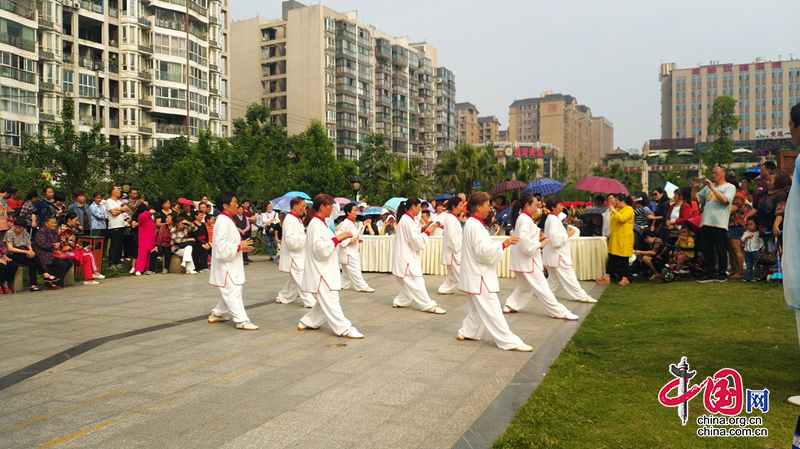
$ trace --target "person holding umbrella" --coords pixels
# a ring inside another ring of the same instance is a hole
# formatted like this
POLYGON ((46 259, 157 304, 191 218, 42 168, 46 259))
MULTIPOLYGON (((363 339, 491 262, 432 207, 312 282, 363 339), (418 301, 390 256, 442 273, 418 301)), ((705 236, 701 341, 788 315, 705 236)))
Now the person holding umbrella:
POLYGON ((569 236, 558 216, 564 209, 563 200, 557 196, 550 196, 546 202, 546 207, 550 212, 545 221, 544 235, 551 242, 543 248, 543 263, 549 272, 548 283, 553 293, 557 298, 561 294, 574 301, 593 303, 598 301, 585 292, 578 281, 572 265, 572 258, 569 243, 569 236))
POLYGON ((305 228, 301 218, 306 212, 306 202, 301 196, 292 197, 290 204, 291 211, 282 224, 282 234, 279 263, 279 271, 289 274, 289 278, 283 288, 278 294, 276 304, 285 304, 293 302, 298 296, 302 299, 305 307, 312 308, 316 302, 313 296, 301 290, 305 260, 305 253, 304 249, 306 242, 305 228))
POLYGON ((445 295, 454 294, 458 289, 460 272, 462 241, 463 234, 459 215, 462 213, 465 203, 460 197, 455 196, 447 200, 445 204, 448 213, 441 215, 438 221, 442 223, 443 233, 443 238, 441 256, 441 263, 447 267, 447 275, 443 283, 438 290, 438 295, 445 295))
POLYGON ((422 310, 429 313, 444 314, 445 310, 429 297, 424 280, 421 266, 420 253, 427 245, 430 234, 439 227, 439 223, 434 223, 421 232, 415 222, 415 218, 421 211, 421 201, 414 196, 400 203, 397 211, 400 218, 397 228, 392 258, 392 273, 396 278, 400 290, 393 302, 393 308, 399 308, 408 307, 412 302, 416 302, 422 310))

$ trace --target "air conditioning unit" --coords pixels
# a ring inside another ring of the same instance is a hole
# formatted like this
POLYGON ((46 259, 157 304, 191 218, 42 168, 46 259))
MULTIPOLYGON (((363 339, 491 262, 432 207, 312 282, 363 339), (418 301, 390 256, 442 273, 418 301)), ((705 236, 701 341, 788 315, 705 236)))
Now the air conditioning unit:
POLYGON ((68 97, 68 98, 73 96, 73 93, 71 92, 65 92, 65 96, 68 97))

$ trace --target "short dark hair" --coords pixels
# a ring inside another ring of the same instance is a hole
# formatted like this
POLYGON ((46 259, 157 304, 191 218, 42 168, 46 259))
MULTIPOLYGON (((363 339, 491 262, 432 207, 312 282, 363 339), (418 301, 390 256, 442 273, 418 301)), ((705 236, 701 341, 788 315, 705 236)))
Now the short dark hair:
POLYGON ((651 230, 648 229, 643 232, 643 237, 646 238, 655 238, 657 237, 656 233, 651 230))
POLYGON ((2 185, 4 186, 0 187, 0 194, 7 193, 11 192, 11 187, 7 185, 2 185))
POLYGON ((494 200, 495 202, 499 202, 501 205, 505 206, 507 203, 507 199, 502 195, 498 195, 494 200))
POLYGON ((109 196, 112 192, 113 193, 114 190, 118 188, 118 186, 111 186, 109 189, 109 196))
POLYGON ((30 201, 34 198, 38 198, 38 193, 35 191, 29 191, 25 198, 25 201, 30 201))
POLYGON ((352 210, 352 209, 356 207, 355 203, 347 203, 342 209, 342 210, 344 213, 349 215, 352 210))
POLYGON ((426 209, 422 209, 421 213, 424 214, 430 215, 430 210, 426 209))
MULTIPOLYGON (((471 214, 475 213, 478 207, 491 199, 491 196, 485 192, 479 191, 472 193, 469 197, 467 203, 467 213, 471 214)), ((505 201, 505 197, 500 196, 495 199, 503 198, 505 201)))
POLYGON ((54 200, 58 202, 65 202, 66 200, 66 196, 64 193, 58 192, 54 194, 54 200))
POLYGON ((92 197, 93 199, 99 196, 102 197, 103 195, 103 194, 99 192, 94 192, 96 193, 93 193, 92 197))
POLYGON ((563 199, 560 197, 555 195, 551 195, 553 196, 548 197, 546 203, 546 207, 552 212, 558 205, 559 204, 563 203, 563 199))
POLYGON ((606 199, 603 195, 596 195, 594 199, 596 204, 593 205, 597 206, 602 206, 606 199))
POLYGON ((53 188, 49 186, 44 188, 42 193, 45 194, 47 193, 47 190, 54 190, 53 188))
POLYGON ((224 191, 219 193, 216 198, 216 204, 223 210, 226 205, 230 205, 233 199, 237 196, 231 192, 224 191))
POLYGON ((773 161, 767 161, 763 164, 762 165, 763 167, 768 169, 768 170, 772 171, 776 170, 777 167, 775 162, 773 161))
POLYGON ((73 196, 76 198, 80 196, 85 196, 85 192, 82 190, 77 190, 73 191, 73 196))
POLYGON ((302 202, 303 203, 305 203, 305 199, 301 197, 297 196, 295 197, 293 197, 290 202, 290 208, 292 208, 296 205, 302 202))
POLYGON ((25 218, 21 217, 19 217, 14 221, 13 226, 21 227, 26 228, 27 228, 28 224, 25 218))

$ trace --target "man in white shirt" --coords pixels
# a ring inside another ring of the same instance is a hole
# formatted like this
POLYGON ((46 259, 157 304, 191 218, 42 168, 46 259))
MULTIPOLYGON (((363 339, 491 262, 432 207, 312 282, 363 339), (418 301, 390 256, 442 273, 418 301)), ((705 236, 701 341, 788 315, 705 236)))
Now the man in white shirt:
POLYGON ((130 212, 130 208, 120 201, 121 192, 119 188, 115 186, 110 189, 109 198, 106 202, 105 207, 108 217, 108 225, 109 253, 108 253, 110 268, 119 269, 122 263, 122 247, 124 236, 125 219, 123 215, 124 212, 130 212))

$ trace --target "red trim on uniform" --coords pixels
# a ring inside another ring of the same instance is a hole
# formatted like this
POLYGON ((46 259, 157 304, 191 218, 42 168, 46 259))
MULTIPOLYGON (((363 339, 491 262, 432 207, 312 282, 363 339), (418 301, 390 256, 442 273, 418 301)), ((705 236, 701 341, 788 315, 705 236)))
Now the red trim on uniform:
POLYGON ((339 238, 333 237, 332 240, 333 241, 335 246, 338 246, 340 242, 338 239, 339 238))
POLYGON ((302 221, 299 216, 298 216, 292 212, 289 212, 289 215, 291 215, 295 217, 298 221, 302 222, 302 221))
POLYGON ((472 218, 477 220, 485 227, 483 220, 478 217, 474 215, 472 215, 468 218, 472 218))
POLYGON ((521 213, 527 215, 533 220, 533 218, 528 212, 523 210, 522 212, 521 210, 521 213))
POLYGON ((315 213, 314 218, 317 218, 324 223, 326 227, 328 226, 326 220, 321 217, 317 214, 316 215, 315 213))
MULTIPOLYGON (((222 212, 219 214, 228 217, 232 222, 234 221, 232 216, 226 212, 222 212)), ((241 252, 241 244, 239 244, 237 248, 237 252, 241 252)), ((241 237, 240 235, 240 239, 241 241, 241 237)))
POLYGON ((355 225, 356 224, 355 221, 348 217, 346 219, 350 221, 355 225))

